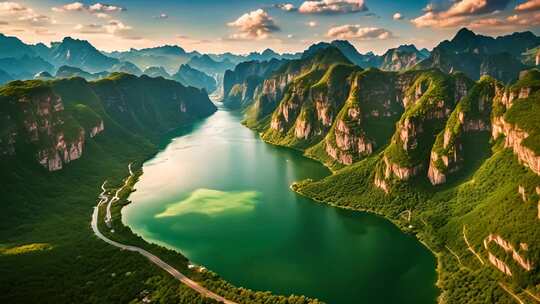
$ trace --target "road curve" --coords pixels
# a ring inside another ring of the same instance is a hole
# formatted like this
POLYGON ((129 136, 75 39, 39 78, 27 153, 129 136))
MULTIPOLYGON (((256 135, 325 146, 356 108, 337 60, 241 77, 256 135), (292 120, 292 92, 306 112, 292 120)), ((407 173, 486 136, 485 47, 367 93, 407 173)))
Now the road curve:
POLYGON ((102 240, 111 245, 121 249, 139 253, 156 265, 166 271, 178 280, 200 294, 226 304, 237 304, 236 302, 230 301, 220 296, 205 288, 196 282, 190 279, 168 264, 156 256, 141 248, 129 245, 125 245, 109 239, 99 231, 98 226, 99 205, 94 208, 92 217, 91 226, 95 235, 102 240))
MULTIPOLYGON (((132 164, 131 162, 128 166, 129 173, 129 177, 124 180, 124 182, 123 186, 117 189, 113 198, 110 199, 107 205, 106 212, 105 222, 110 229, 111 226, 112 219, 111 212, 111 205, 120 199, 119 197, 119 193, 128 185, 128 183, 133 176, 134 174, 131 168, 132 164)), ((102 185, 102 189, 105 191, 104 187, 103 187, 105 183, 102 185)))

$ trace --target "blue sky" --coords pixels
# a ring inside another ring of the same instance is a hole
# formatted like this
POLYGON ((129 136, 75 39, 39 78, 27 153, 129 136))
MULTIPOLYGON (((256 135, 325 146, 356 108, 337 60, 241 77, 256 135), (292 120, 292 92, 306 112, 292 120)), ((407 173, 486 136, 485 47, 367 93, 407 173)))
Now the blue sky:
POLYGON ((405 1, 387 0, 295 0, 287 1, 265 0, 155 0, 151 1, 135 0, 79 1, 51 0, 0 1, 0 32, 18 37, 30 43, 57 41, 68 35, 74 37, 88 40, 100 49, 113 50, 148 47, 165 44, 177 44, 187 49, 218 53, 228 51, 239 53, 262 50, 269 47, 281 52, 298 52, 316 41, 329 41, 335 39, 348 39, 362 52, 373 51, 381 54, 388 48, 407 43, 413 43, 420 47, 432 48, 441 40, 451 38, 460 27, 467 26, 478 32, 493 35, 497 35, 526 30, 540 34, 540 0, 409 0, 405 1))

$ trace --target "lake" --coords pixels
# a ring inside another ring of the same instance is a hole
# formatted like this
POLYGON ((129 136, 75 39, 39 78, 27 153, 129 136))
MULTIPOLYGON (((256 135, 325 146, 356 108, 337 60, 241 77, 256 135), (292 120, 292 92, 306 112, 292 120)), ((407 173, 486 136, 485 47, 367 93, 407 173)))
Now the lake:
POLYGON ((390 222, 376 215, 330 207, 297 195, 288 188, 292 182, 308 178, 319 179, 331 174, 323 165, 302 156, 299 152, 266 144, 252 131, 241 125, 242 115, 237 112, 220 109, 210 117, 176 134, 155 157, 145 163, 143 167, 144 172, 130 197, 132 203, 122 210, 124 223, 145 240, 176 249, 196 264, 202 265, 215 272, 234 285, 286 295, 294 293, 318 298, 330 304, 385 303, 435 303, 438 292, 435 286, 436 276, 436 259, 416 238, 402 232, 390 222))

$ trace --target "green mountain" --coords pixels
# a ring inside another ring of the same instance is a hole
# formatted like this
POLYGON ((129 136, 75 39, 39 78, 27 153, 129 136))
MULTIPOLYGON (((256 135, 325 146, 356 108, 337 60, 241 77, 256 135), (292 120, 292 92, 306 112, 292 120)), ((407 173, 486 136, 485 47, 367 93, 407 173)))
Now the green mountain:
POLYGON ((249 61, 240 63, 232 70, 227 70, 224 75, 223 81, 224 91, 224 96, 223 103, 229 107, 235 108, 238 107, 246 107, 253 99, 253 98, 256 93, 256 88, 268 77, 284 64, 285 60, 272 59, 268 61, 249 61))
POLYGON ((20 154, 29 155, 50 171, 59 170, 72 161, 78 159, 82 156, 86 141, 90 140, 105 130, 109 125, 114 128, 122 127, 135 135, 153 138, 182 123, 191 121, 210 115, 215 109, 205 93, 197 89, 184 86, 173 81, 144 76, 140 78, 126 74, 117 73, 96 82, 87 82, 80 78, 51 81, 14 81, 0 90, 2 108, 3 134, 0 147, 0 155, 16 156, 20 154), (144 93, 149 91, 156 92, 151 95, 144 93))
POLYGON ((188 62, 190 58, 200 55, 198 52, 187 52, 182 48, 178 46, 166 45, 158 47, 141 49, 130 49, 130 51, 106 53, 109 56, 124 61, 128 61, 133 63, 143 70, 153 66, 161 66, 171 72, 178 68, 179 66, 188 62))
POLYGON ((119 62, 117 59, 108 57, 103 54, 99 51, 86 40, 82 40, 74 39, 70 37, 66 37, 60 42, 52 42, 48 55, 45 59, 57 66, 68 65, 82 69, 92 73, 100 72, 109 69, 119 62))
POLYGON ((382 55, 382 61, 378 67, 382 70, 391 71, 399 71, 408 69, 414 67, 418 63, 423 60, 429 57, 430 53, 426 49, 418 50, 414 45, 410 44, 411 45, 402 45, 396 48, 389 49, 386 53, 382 55))
POLYGON ((116 64, 112 66, 109 70, 109 72, 114 72, 125 73, 134 75, 139 76, 143 74, 143 73, 137 66, 132 63, 127 61, 123 61, 116 64))
POLYGON ((217 87, 217 83, 215 79, 205 73, 193 68, 187 64, 185 64, 180 66, 179 70, 175 74, 171 76, 171 78, 178 81, 183 84, 187 86, 192 86, 201 89, 205 89, 209 94, 215 91, 217 87))
POLYGON ((40 72, 45 71, 53 73, 54 69, 53 65, 46 61, 40 57, 32 57, 25 55, 21 57, 16 57, 0 58, 0 69, 11 75, 15 79, 32 79, 34 75, 40 72))
POLYGON ((539 221, 540 173, 540 107, 540 70, 522 72, 519 80, 508 86, 487 75, 475 82, 463 73, 446 74, 438 69, 389 72, 373 69, 363 70, 354 66, 335 48, 322 50, 309 57, 286 64, 264 81, 246 115, 246 125, 257 130, 266 141, 300 150, 310 157, 321 161, 334 170, 334 174, 320 181, 305 180, 292 185, 294 190, 315 200, 346 208, 371 211, 386 216, 407 231, 416 234, 438 257, 439 286, 447 303, 511 303, 515 300, 504 289, 514 291, 520 299, 532 299, 528 292, 535 296, 540 279, 536 264, 540 257, 540 249, 536 245, 540 231, 533 228, 539 221))
POLYGON ((24 43, 19 39, 15 37, 11 37, 0 34, 0 58, 17 58, 26 56, 30 57, 34 57, 39 56, 32 48, 32 47, 24 43))
POLYGON ((80 77, 90 81, 91 80, 95 80, 100 79, 105 77, 109 74, 108 72, 90 73, 86 71, 79 68, 65 65, 66 66, 61 66, 57 71, 56 75, 54 76, 57 78, 65 78, 80 77))
POLYGON ((417 66, 418 69, 423 69, 435 67, 440 69, 445 72, 449 73, 459 71, 464 73, 469 77, 473 79, 478 79, 485 74, 507 83, 517 80, 520 71, 527 67, 521 61, 521 55, 528 50, 537 47, 540 43, 540 38, 529 32, 516 33, 509 35, 495 38, 479 35, 463 27, 451 41, 444 41, 434 48, 429 58, 421 62, 417 66))
POLYGON ((226 70, 234 68, 235 64, 225 58, 224 61, 217 61, 213 60, 210 56, 205 54, 206 55, 196 56, 193 57, 186 63, 191 67, 203 72, 209 75, 218 74, 223 74, 226 70))
POLYGON ((167 73, 167 72, 163 67, 159 66, 153 66, 144 70, 143 74, 144 74, 151 77, 157 77, 170 78, 171 76, 171 75, 167 73))

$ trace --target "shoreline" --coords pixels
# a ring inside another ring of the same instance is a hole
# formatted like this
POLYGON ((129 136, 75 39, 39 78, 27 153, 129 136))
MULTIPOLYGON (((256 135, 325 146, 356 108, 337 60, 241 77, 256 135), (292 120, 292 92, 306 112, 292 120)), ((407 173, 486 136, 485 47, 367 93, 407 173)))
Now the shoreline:
MULTIPOLYGON (((419 238, 414 230, 406 230, 404 225, 400 225, 399 221, 388 216, 384 213, 366 209, 358 209, 350 207, 337 205, 337 204, 316 199, 309 196, 293 188, 298 182, 294 182, 289 185, 289 189, 296 194, 309 199, 317 203, 322 204, 341 209, 358 212, 363 212, 380 217, 390 222, 403 233, 410 235, 414 234, 414 238, 424 247, 432 253, 436 261, 435 265, 436 280, 434 284, 438 291, 439 291, 436 298, 436 303, 439 303, 438 298, 442 296, 442 289, 439 287, 440 277, 439 267, 440 263, 439 252, 434 251, 423 239, 419 238)), ((315 161, 320 165, 327 169, 329 173, 321 179, 334 175, 338 170, 335 170, 327 164, 316 158, 308 156, 304 150, 292 148, 284 145, 280 145, 267 140, 263 139, 260 133, 253 129, 252 129, 241 123, 245 127, 258 135, 258 137, 261 141, 274 147, 300 152, 301 156, 307 159, 315 161)), ((120 218, 121 225, 125 226, 131 230, 130 226, 124 222, 122 209, 125 207, 133 203, 128 200, 129 196, 133 191, 139 177, 143 174, 143 163, 155 157, 159 151, 156 152, 156 153, 142 161, 135 181, 128 189, 129 191, 128 195, 124 198, 127 203, 122 205, 118 211, 120 218)), ((173 246, 158 241, 148 240, 144 237, 132 231, 135 236, 140 238, 149 245, 154 245, 163 247, 176 253, 189 260, 183 253, 173 246)), ((203 265, 197 265, 199 266, 206 267, 203 265)))

